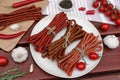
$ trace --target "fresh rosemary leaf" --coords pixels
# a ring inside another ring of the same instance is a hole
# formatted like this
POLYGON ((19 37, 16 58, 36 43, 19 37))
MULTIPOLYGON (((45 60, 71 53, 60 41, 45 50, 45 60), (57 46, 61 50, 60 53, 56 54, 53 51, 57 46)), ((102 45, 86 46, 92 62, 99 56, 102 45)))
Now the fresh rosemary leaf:
POLYGON ((23 75, 28 74, 26 72, 22 72, 20 68, 12 68, 14 69, 10 69, 5 72, 2 74, 1 73, 0 80, 12 80, 18 77, 22 77, 23 75))

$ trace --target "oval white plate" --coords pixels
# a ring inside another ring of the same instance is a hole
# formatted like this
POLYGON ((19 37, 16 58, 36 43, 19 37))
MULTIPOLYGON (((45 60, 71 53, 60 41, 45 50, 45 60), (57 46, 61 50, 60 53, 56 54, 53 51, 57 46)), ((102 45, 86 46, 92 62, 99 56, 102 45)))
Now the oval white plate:
MULTIPOLYGON (((58 77, 67 78, 73 78, 82 76, 86 74, 95 68, 99 62, 101 58, 100 58, 97 60, 94 61, 90 60, 86 55, 84 58, 87 62, 88 65, 87 65, 85 70, 81 71, 80 71, 76 69, 73 72, 72 76, 69 76, 57 66, 57 62, 56 61, 52 61, 46 58, 42 58, 41 55, 41 53, 35 51, 33 46, 34 45, 30 44, 30 50, 33 58, 38 66, 46 72, 50 74, 58 77)), ((99 33, 95 27, 88 21, 81 17, 76 15, 67 14, 68 18, 71 19, 75 19, 77 23, 78 24, 82 26, 85 31, 95 33, 93 34, 98 35, 100 40, 102 40, 102 39, 99 33)), ((49 15, 51 16, 47 16, 38 22, 35 26, 31 34, 32 35, 33 35, 41 31, 42 30, 51 22, 55 15, 49 15)), ((66 50, 66 54, 67 53, 73 49, 77 44, 78 43, 80 42, 78 41, 76 41, 70 45, 66 50)), ((58 39, 64 34, 66 29, 63 29, 62 31, 57 34, 53 40, 53 41, 58 39)), ((98 55, 102 56, 103 50, 97 53, 100 54, 98 55)), ((103 44, 100 45, 103 46, 103 44)))

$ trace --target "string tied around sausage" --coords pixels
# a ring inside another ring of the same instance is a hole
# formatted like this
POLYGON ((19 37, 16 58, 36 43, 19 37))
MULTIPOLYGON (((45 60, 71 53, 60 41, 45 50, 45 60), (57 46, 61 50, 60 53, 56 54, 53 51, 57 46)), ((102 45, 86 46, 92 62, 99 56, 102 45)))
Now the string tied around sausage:
POLYGON ((64 35, 65 42, 63 44, 63 48, 66 48, 70 43, 69 38, 71 34, 70 32, 71 30, 71 28, 70 28, 67 34, 66 35, 65 37, 64 35))
POLYGON ((66 48, 70 43, 69 38, 71 35, 70 31, 71 33, 71 27, 75 26, 76 25, 76 21, 74 20, 69 20, 69 24, 70 22, 69 26, 69 30, 66 35, 65 37, 64 35, 65 41, 63 44, 63 48, 66 48))
POLYGON ((48 26, 45 28, 48 30, 47 35, 53 34, 55 37, 56 33, 53 31, 57 28, 55 26, 51 28, 48 26))
POLYGON ((80 55, 81 53, 80 59, 84 56, 85 52, 85 50, 81 50, 80 48, 76 47, 75 49, 79 51, 80 55))

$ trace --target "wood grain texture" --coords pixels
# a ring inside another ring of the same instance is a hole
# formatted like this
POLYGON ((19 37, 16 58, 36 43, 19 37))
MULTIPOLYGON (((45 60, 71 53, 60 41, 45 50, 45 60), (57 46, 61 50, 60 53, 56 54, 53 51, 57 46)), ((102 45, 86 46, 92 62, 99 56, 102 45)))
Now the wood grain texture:
POLYGON ((26 62, 19 64, 21 63, 15 63, 12 58, 11 56, 11 52, 2 52, 4 51, 0 50, 0 56, 6 56, 8 58, 9 62, 10 63, 6 66, 0 67, 0 74, 4 72, 5 71, 10 68, 17 67, 19 66, 22 70, 22 71, 27 72, 29 72, 30 63, 31 64, 35 65, 34 66, 34 72, 32 73, 30 73, 22 77, 15 79, 16 80, 39 80, 50 79, 54 79, 52 78, 56 79, 56 77, 50 75, 45 72, 36 65, 38 64, 35 64, 34 60, 32 58, 28 45, 26 46, 28 47, 24 47, 27 49, 29 56, 27 60, 28 61, 24 61, 26 62))
MULTIPOLYGON (((119 47, 113 50, 111 50, 106 47, 104 47, 104 51, 103 56, 100 62, 97 66, 96 68, 86 75, 85 75, 82 77, 74 79, 72 80, 120 80, 120 74, 118 74, 120 72, 120 45, 119 47), (105 74, 109 74, 110 75, 105 75, 105 74), (116 73, 117 73, 117 74, 113 74, 116 73)), ((0 68, 0 73, 1 73, 14 66, 19 66, 24 70, 22 71, 26 71, 30 70, 28 69, 30 65, 30 64, 34 64, 35 69, 34 72, 23 77, 15 79, 16 80, 55 80, 60 79, 58 80, 63 80, 63 79, 50 75, 45 72, 38 67, 35 63, 32 57, 30 52, 29 47, 28 39, 31 33, 31 32, 35 25, 38 21, 36 21, 31 27, 21 40, 19 42, 17 46, 15 47, 19 46, 23 46, 26 47, 26 48, 29 52, 29 57, 27 61, 21 64, 17 63, 15 63, 11 57, 11 52, 8 52, 8 53, 1 50, 0 51, 0 56, 6 56, 9 60, 9 64, 7 66, 1 67, 0 68)), ((103 37, 109 34, 114 34, 118 36, 120 41, 120 35, 119 37, 120 29, 120 28, 116 27, 112 25, 111 24, 110 30, 106 32, 101 32, 99 28, 97 28, 100 33, 102 36, 103 37)), ((92 22, 96 27, 100 25, 100 23, 92 22)))

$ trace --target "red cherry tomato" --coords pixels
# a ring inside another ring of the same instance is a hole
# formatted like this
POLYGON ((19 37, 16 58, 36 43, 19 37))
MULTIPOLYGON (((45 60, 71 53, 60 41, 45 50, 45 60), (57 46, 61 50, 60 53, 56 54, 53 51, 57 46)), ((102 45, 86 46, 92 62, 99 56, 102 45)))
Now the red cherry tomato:
POLYGON ((104 31, 110 30, 109 29, 110 25, 105 23, 104 22, 101 26, 101 30, 104 31))
POLYGON ((99 57, 97 53, 95 52, 90 52, 92 53, 88 53, 90 54, 88 55, 91 60, 97 60, 99 57))
POLYGON ((106 7, 108 4, 107 0, 102 0, 101 5, 106 7))
POLYGON ((119 19, 120 17, 120 12, 118 15, 119 19))
POLYGON ((96 8, 99 6, 99 2, 98 1, 94 1, 92 5, 95 9, 96 8))
POLYGON ((84 70, 86 68, 86 64, 83 62, 79 62, 78 64, 77 62, 76 68, 77 66, 78 70, 84 70))
POLYGON ((108 4, 107 9, 112 10, 114 7, 112 4, 108 4))
POLYGON ((98 0, 102 2, 102 1, 106 1, 104 0, 98 0))
POLYGON ((112 10, 113 14, 117 15, 119 13, 118 8, 117 10, 116 8, 112 10))
POLYGON ((120 26, 120 18, 118 18, 115 22, 117 26, 120 26))
POLYGON ((105 11, 105 7, 104 6, 100 6, 98 9, 99 12, 104 13, 105 11))
POLYGON ((110 17, 111 22, 112 21, 115 21, 117 18, 118 17, 114 14, 113 13, 110 17))
POLYGON ((106 10, 104 14, 107 16, 111 16, 112 12, 111 10, 106 10))
POLYGON ((8 59, 6 57, 0 56, 0 66, 4 66, 8 64, 8 59))
POLYGON ((95 0, 99 2, 102 0, 95 0))

